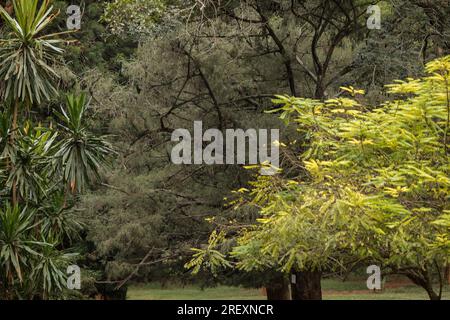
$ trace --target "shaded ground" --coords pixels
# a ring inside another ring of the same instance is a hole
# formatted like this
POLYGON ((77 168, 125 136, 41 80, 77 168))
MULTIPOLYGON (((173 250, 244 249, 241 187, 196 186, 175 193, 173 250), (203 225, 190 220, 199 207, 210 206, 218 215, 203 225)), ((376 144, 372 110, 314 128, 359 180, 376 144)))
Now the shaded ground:
MULTIPOLYGON (((215 288, 209 288, 202 290, 200 288, 192 286, 178 287, 170 286, 163 288, 157 283, 133 286, 129 288, 127 298, 133 300, 238 300, 264 300, 266 297, 262 294, 262 290, 233 287, 220 286, 215 288)), ((329 300, 429 300, 424 290, 414 285, 403 279, 395 279, 385 283, 384 288, 381 292, 371 292, 366 288, 364 279, 359 281, 355 280, 343 282, 339 280, 330 279, 326 279, 322 281, 323 295, 324 299, 329 300)), ((443 298, 450 301, 450 288, 448 285, 444 290, 443 298)))

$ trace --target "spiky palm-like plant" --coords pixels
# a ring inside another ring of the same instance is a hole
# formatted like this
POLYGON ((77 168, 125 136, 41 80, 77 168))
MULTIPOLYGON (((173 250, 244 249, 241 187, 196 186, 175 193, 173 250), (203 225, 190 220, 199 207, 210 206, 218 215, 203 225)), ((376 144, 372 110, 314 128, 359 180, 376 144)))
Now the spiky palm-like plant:
POLYGON ((42 31, 55 19, 56 15, 52 13, 52 7, 49 0, 44 0, 38 8, 39 0, 17 0, 13 2, 15 18, 11 17, 5 9, 0 6, 0 17, 4 19, 5 24, 10 32, 6 39, 0 40, 0 79, 3 83, 0 92, 0 97, 6 100, 10 98, 24 102, 26 101, 39 103, 45 99, 49 99, 57 93, 53 83, 58 76, 52 66, 60 57, 64 50, 58 46, 64 41, 57 38, 57 34, 51 34, 41 35, 42 31))
POLYGON ((58 75, 52 66, 56 64, 63 51, 59 46, 62 42, 55 34, 44 34, 45 29, 55 18, 49 0, 13 0, 14 18, 0 5, 0 17, 8 33, 1 33, 0 46, 0 103, 4 105, 0 118, 0 201, 5 203, 0 211, 0 298, 47 298, 60 297, 64 288, 65 268, 73 255, 68 255, 66 250, 77 236, 81 226, 68 212, 74 201, 68 198, 82 191, 93 176, 98 177, 98 169, 113 150, 105 140, 90 133, 82 123, 87 106, 86 95, 69 95, 66 104, 57 115, 61 123, 57 128, 40 124, 34 127, 32 116, 21 112, 19 107, 37 105, 58 95, 55 83, 58 75))
POLYGON ((77 96, 73 95, 67 95, 65 108, 61 108, 61 112, 56 113, 61 122, 60 126, 62 129, 62 137, 56 149, 57 149, 54 159, 54 166, 56 170, 62 172, 63 180, 69 187, 72 192, 82 192, 92 178, 99 178, 98 169, 102 163, 105 163, 108 156, 114 153, 110 144, 102 137, 98 137, 89 132, 83 124, 83 118, 88 107, 88 102, 85 94, 83 93, 77 96))
POLYGON ((34 226, 33 212, 27 208, 20 209, 18 206, 11 206, 7 203, 5 207, 0 209, 0 264, 4 270, 4 274, 0 275, 1 277, 5 277, 7 282, 12 283, 17 278, 21 283, 24 278, 23 271, 29 263, 30 254, 34 256, 39 255, 33 248, 34 245, 40 243, 30 240, 29 234, 34 226))
MULTIPOLYGON (((53 96, 57 95, 57 91, 53 83, 58 76, 52 66, 61 56, 64 50, 58 46, 63 41, 57 38, 57 34, 41 34, 45 29, 55 18, 57 14, 52 13, 53 8, 50 4, 50 0, 13 0, 14 18, 0 5, 0 18, 3 18, 6 27, 9 32, 5 38, 0 40, 0 98, 6 101, 12 101, 12 128, 10 138, 12 145, 16 137, 19 108, 21 103, 32 104, 36 102, 41 103, 44 99, 48 100, 53 96)), ((17 182, 12 180, 12 203, 17 204, 17 182)))

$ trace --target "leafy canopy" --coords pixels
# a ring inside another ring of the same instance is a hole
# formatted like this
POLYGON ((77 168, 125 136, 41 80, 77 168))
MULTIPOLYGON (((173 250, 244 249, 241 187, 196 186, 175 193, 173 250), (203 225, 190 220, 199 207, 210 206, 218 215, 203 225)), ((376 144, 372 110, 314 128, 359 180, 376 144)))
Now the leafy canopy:
MULTIPOLYGON (((398 100, 389 101, 378 107, 364 106, 360 97, 365 92, 351 88, 341 88, 351 96, 321 101, 279 95, 273 102, 283 107, 276 110, 287 121, 294 121, 309 147, 292 164, 303 169, 298 177, 288 179, 281 176, 271 177, 259 177, 251 190, 242 190, 238 206, 248 205, 260 207, 261 218, 256 225, 242 230, 231 253, 237 267, 246 270, 278 268, 286 272, 298 270, 327 270, 345 267, 354 262, 371 260, 394 270, 425 270, 437 262, 441 265, 449 258, 450 170, 449 154, 450 100, 450 56, 429 63, 426 67, 427 76, 421 79, 407 79, 388 86, 390 93, 401 96, 398 100)), ((202 261, 201 252, 197 251, 195 261, 202 261)), ((214 248, 209 248, 202 253, 210 254, 214 248)))

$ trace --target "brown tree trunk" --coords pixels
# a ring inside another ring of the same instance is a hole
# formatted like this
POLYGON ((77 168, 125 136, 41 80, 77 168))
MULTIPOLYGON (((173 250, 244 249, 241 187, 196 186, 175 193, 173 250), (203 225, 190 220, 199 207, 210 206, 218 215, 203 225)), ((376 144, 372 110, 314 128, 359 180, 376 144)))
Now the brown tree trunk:
POLYGON ((314 96, 315 99, 323 101, 325 97, 325 90, 324 85, 322 81, 323 78, 321 74, 318 78, 315 91, 314 96))
POLYGON ((441 297, 436 293, 431 285, 429 286, 424 287, 428 295, 430 300, 433 301, 437 301, 441 300, 441 297))
POLYGON ((266 287, 267 300, 291 300, 291 294, 288 279, 283 276, 278 279, 278 281, 274 281, 266 287))
POLYGON ((447 265, 445 269, 445 277, 447 284, 449 284, 450 286, 450 262, 448 263, 447 264, 447 265))
POLYGON ((437 294, 434 290, 433 287, 433 283, 429 273, 428 270, 420 270, 420 275, 418 272, 414 273, 407 273, 406 275, 412 282, 421 287, 426 291, 431 301, 432 300, 441 300, 441 294, 437 294))
POLYGON ((296 272, 295 274, 296 282, 291 285, 292 289, 292 300, 322 300, 321 280, 322 272, 314 271, 305 271, 303 272, 296 272))

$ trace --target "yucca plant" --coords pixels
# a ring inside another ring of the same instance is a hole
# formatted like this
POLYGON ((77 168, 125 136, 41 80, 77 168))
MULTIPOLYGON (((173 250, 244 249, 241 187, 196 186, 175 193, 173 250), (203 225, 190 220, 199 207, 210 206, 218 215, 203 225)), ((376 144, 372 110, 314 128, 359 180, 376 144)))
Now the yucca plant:
POLYGON ((0 199, 7 204, 0 211, 0 298, 40 298, 47 299, 61 296, 65 279, 65 269, 72 256, 65 250, 77 237, 81 227, 70 213, 75 197, 68 196, 80 193, 94 177, 99 177, 99 169, 113 151, 103 137, 96 137, 86 129, 83 122, 88 103, 86 95, 68 95, 66 104, 57 115, 60 121, 58 129, 32 125, 32 117, 18 109, 22 106, 30 107, 57 96, 55 80, 59 77, 53 68, 63 51, 59 46, 63 41, 57 38, 59 34, 43 34, 46 28, 55 19, 49 0, 13 0, 14 18, 0 5, 0 17, 5 27, 2 31, 0 42, 0 99, 3 111, 0 116, 0 199))
POLYGON ((83 93, 77 96, 71 94, 67 96, 65 108, 61 107, 61 112, 55 112, 62 123, 58 125, 62 128, 62 137, 56 148, 57 150, 53 163, 55 170, 62 173, 64 183, 68 186, 71 192, 82 192, 92 179, 99 179, 99 169, 106 161, 108 156, 114 153, 110 144, 106 141, 105 137, 98 137, 88 131, 83 124, 83 118, 88 107, 88 102, 85 94, 83 93))
POLYGON ((4 208, 0 209, 0 268, 1 272, 0 279, 4 279, 4 292, 0 294, 0 298, 6 291, 10 295, 4 298, 33 298, 38 297, 46 299, 62 291, 66 280, 64 271, 76 255, 61 249, 61 236, 63 232, 68 232, 67 220, 65 226, 56 224, 49 228, 49 219, 41 215, 38 211, 48 209, 44 207, 37 210, 26 207, 21 208, 17 205, 12 206, 7 202, 4 208))
POLYGON ((12 165, 6 185, 11 189, 15 185, 17 188, 19 197, 26 202, 32 201, 35 203, 46 194, 50 178, 46 170, 47 165, 50 160, 53 153, 52 149, 57 134, 45 128, 31 128, 28 123, 26 127, 20 130, 18 138, 13 146, 14 150, 10 159, 12 165))
POLYGON ((53 192, 45 201, 43 205, 38 208, 37 213, 39 214, 40 226, 40 232, 43 236, 47 237, 51 236, 55 239, 59 239, 60 243, 68 243, 70 244, 75 240, 79 239, 79 233, 83 227, 74 217, 72 209, 73 205, 72 203, 68 204, 67 195, 60 191, 53 192))
POLYGON ((44 299, 49 299, 53 295, 57 296, 59 292, 62 292, 66 284, 67 275, 61 270, 66 270, 67 267, 76 255, 77 254, 66 253, 57 248, 60 241, 59 237, 51 234, 46 237, 42 236, 42 242, 48 244, 42 247, 31 272, 30 277, 33 287, 31 291, 31 295, 38 295, 44 299))
POLYGON ((0 97, 4 99, 12 98, 19 100, 40 103, 44 98, 48 100, 58 94, 53 82, 58 76, 52 66, 59 58, 64 51, 58 45, 63 41, 57 38, 57 34, 40 35, 42 31, 54 20, 57 14, 52 13, 52 7, 49 0, 13 0, 15 18, 11 17, 5 9, 0 6, 0 15, 10 32, 7 38, 0 40, 0 81, 4 82, 1 88, 0 97), (38 9, 38 2, 42 3, 38 9))
POLYGON ((21 283, 24 279, 24 271, 30 263, 30 256, 35 256, 39 255, 34 248, 37 245, 42 245, 42 243, 31 240, 30 233, 35 226, 33 215, 33 211, 25 207, 21 209, 17 206, 12 206, 8 202, 0 211, 0 264, 4 273, 2 277, 4 276, 9 284, 13 284, 15 279, 18 279, 21 283))
MULTIPOLYGON (((56 36, 59 34, 41 34, 56 17, 58 13, 53 13, 52 7, 49 0, 13 0, 14 18, 0 5, 0 18, 4 19, 4 24, 9 32, 5 38, 0 40, 0 98, 6 101, 11 101, 12 121, 10 143, 14 144, 18 127, 19 107, 24 104, 28 106, 36 102, 41 103, 44 99, 49 100, 58 93, 53 83, 58 76, 52 66, 56 63, 63 53, 63 49, 58 46, 63 42, 56 36)), ((11 194, 13 204, 18 203, 17 186, 17 181, 13 180, 11 194)))

